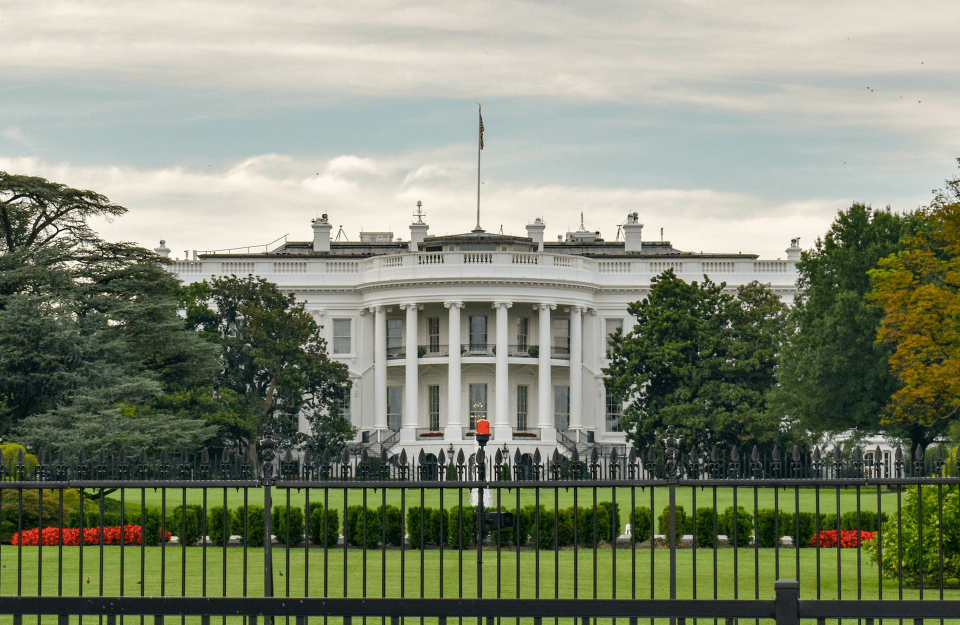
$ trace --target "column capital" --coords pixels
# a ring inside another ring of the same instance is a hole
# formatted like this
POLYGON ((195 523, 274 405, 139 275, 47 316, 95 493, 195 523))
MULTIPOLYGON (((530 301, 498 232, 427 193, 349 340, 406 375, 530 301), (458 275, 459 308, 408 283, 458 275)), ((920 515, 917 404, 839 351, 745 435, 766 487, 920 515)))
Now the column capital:
POLYGON ((589 313, 596 316, 596 309, 583 305, 574 305, 570 307, 571 311, 576 313, 585 314, 589 313))
POLYGON ((537 303, 532 305, 534 309, 547 310, 556 310, 558 304, 550 303, 537 303))
POLYGON ((321 317, 325 316, 325 312, 327 312, 323 309, 315 309, 309 312, 311 312, 316 317, 321 317))
POLYGON ((450 308, 455 308, 460 309, 464 308, 464 303, 460 301, 444 301, 444 306, 449 309, 450 308))
POLYGON ((423 310, 424 308, 423 304, 415 303, 403 303, 398 306, 402 310, 414 309, 415 310, 423 310))
POLYGON ((512 302, 502 301, 496 301, 492 303, 492 308, 497 309, 503 307, 507 309, 511 308, 513 304, 512 302))

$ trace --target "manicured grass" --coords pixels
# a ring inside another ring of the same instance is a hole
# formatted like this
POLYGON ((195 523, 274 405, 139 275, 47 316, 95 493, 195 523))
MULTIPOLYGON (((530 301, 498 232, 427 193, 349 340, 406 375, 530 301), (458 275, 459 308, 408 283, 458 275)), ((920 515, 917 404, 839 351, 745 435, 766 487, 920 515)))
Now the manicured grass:
MULTIPOLYGON (((535 488, 513 489, 493 489, 493 500, 496 504, 498 495, 502 506, 511 509, 517 507, 518 491, 520 507, 540 502, 548 509, 571 507, 575 502, 582 507, 591 507, 594 501, 611 501, 616 490, 616 500, 624 514, 632 505, 651 508, 658 515, 669 502, 669 491, 666 486, 653 488, 567 488, 542 483, 539 492, 535 488)), ((444 508, 470 504, 471 496, 470 490, 449 489, 419 489, 316 489, 309 489, 309 502, 328 502, 329 507, 343 511, 344 504, 378 507, 385 502, 390 505, 439 507, 442 495, 444 508)), ((735 501, 752 513, 755 505, 758 509, 778 507, 786 512, 798 510, 813 512, 819 507, 821 513, 836 513, 838 498, 841 512, 857 511, 858 495, 856 489, 787 489, 760 488, 756 490, 748 488, 737 488, 735 501)), ((700 488, 684 487, 676 490, 676 501, 690 514, 694 507, 713 507, 715 491, 717 508, 721 511, 734 504, 734 488, 700 488)), ((168 509, 184 503, 183 489, 124 489, 124 500, 128 507, 140 507, 142 493, 146 506, 159 508, 165 500, 168 509)), ((186 500, 187 504, 203 504, 205 496, 208 507, 223 505, 225 499, 229 507, 235 508, 245 503, 245 492, 241 489, 187 489, 186 500)), ((897 492, 872 488, 861 489, 859 500, 861 510, 877 511, 878 507, 889 514, 895 513, 897 506, 897 492)), ((273 488, 273 505, 286 505, 288 498, 291 506, 304 507, 308 489, 279 489, 273 488)), ((263 505, 263 488, 251 488, 246 492, 246 504, 263 505)), ((121 492, 117 491, 108 496, 119 500, 121 492)))
MULTIPOLYGON (((0 550, 0 595, 82 595, 263 596, 263 549, 179 547, 64 547, 61 561, 58 547, 13 547, 5 544, 0 550)), ((749 549, 685 550, 677 551, 677 598, 772 598, 775 579, 796 577, 798 564, 802 598, 876 599, 920 598, 919 589, 899 588, 895 580, 879 581, 876 567, 854 549, 837 549, 824 550, 749 549)), ((274 548, 274 580, 276 596, 383 597, 477 597, 477 551, 434 550, 284 549, 274 548)), ((483 597, 559 598, 669 598, 670 561, 668 550, 592 549, 549 551, 483 550, 483 597)), ((946 589, 943 598, 960 600, 960 589, 946 589)), ((939 599, 939 589, 925 589, 924 598, 939 599)))

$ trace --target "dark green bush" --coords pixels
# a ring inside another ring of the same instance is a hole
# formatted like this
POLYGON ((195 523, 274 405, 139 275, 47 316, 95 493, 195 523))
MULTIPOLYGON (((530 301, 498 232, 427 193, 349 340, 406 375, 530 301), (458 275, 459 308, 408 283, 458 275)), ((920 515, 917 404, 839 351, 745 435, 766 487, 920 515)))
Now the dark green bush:
POLYGON ((318 503, 310 503, 309 528, 309 532, 310 540, 313 544, 327 546, 333 546, 337 544, 339 536, 340 520, 339 512, 335 509, 325 510, 322 504, 318 503))
POLYGON ((182 544, 192 545, 203 535, 203 509, 201 505, 192 504, 187 506, 185 513, 182 505, 175 506, 167 515, 165 530, 177 536, 182 544))
POLYGON ((304 514, 302 509, 298 507, 290 507, 288 515, 286 506, 274 506, 271 517, 273 534, 276 536, 278 541, 289 546, 299 546, 304 541, 304 514))
POLYGON ((207 534, 214 545, 221 546, 228 542, 233 528, 235 524, 234 519, 234 515, 231 511, 220 506, 216 506, 209 509, 207 520, 207 534))
POLYGON ((696 509, 694 522, 696 529, 696 539, 698 546, 711 548, 716 545, 716 538, 717 534, 722 533, 720 521, 715 509, 712 507, 701 507, 696 509))
POLYGON ((348 519, 344 534, 346 544, 358 547, 364 546, 368 548, 375 548, 381 543, 382 527, 380 509, 369 509, 359 505, 348 507, 347 512, 348 519))
POLYGON ((632 518, 630 519, 631 527, 631 531, 634 542, 643 542, 651 539, 652 529, 652 516, 651 509, 646 507, 638 507, 634 509, 632 518))
MULTIPOLYGON (((693 530, 693 522, 682 505, 676 505, 676 540, 679 542, 683 534, 692 534, 693 530)), ((669 531, 669 507, 665 507, 658 519, 658 533, 668 537, 669 531)))
POLYGON ((522 508, 519 515, 522 527, 528 528, 527 532, 534 546, 540 549, 553 549, 555 544, 554 530, 555 526, 554 512, 546 509, 544 505, 537 507, 533 505, 527 505, 522 508))
POLYGON ((406 530, 409 537, 410 547, 419 548, 423 545, 439 545, 447 526, 446 510, 427 508, 422 509, 422 515, 420 507, 412 507, 408 509, 407 516, 406 530))
POLYGON ((258 505, 248 505, 247 507, 239 506, 235 511, 233 517, 233 534, 241 536, 245 545, 252 547, 260 547, 264 545, 264 525, 265 519, 263 507, 258 505))
POLYGON ((460 548, 466 548, 476 543, 476 507, 470 506, 459 507, 455 506, 449 510, 447 518, 447 544, 453 547, 460 548))
POLYGON ((159 544, 160 540, 161 518, 160 510, 156 508, 147 508, 145 522, 142 518, 142 511, 138 509, 128 511, 125 516, 126 523, 133 525, 141 525, 143 529, 142 535, 144 545, 151 546, 155 546, 159 544))
POLYGON ((882 512, 879 522, 877 512, 873 510, 861 510, 859 514, 859 529, 858 526, 858 513, 854 510, 841 514, 841 529, 846 530, 877 531, 882 523, 888 520, 888 515, 882 512))
POLYGON ((731 545, 744 546, 748 545, 753 534, 753 516, 743 507, 739 505, 735 511, 733 506, 730 506, 721 514, 719 526, 722 528, 721 532, 727 536, 731 545))

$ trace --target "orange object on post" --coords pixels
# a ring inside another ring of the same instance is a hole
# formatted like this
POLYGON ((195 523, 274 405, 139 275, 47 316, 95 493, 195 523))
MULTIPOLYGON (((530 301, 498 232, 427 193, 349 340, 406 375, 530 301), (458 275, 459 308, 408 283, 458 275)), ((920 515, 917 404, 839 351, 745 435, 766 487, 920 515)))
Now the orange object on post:
POLYGON ((476 434, 490 434, 490 425, 488 420, 484 419, 476 420, 476 434))

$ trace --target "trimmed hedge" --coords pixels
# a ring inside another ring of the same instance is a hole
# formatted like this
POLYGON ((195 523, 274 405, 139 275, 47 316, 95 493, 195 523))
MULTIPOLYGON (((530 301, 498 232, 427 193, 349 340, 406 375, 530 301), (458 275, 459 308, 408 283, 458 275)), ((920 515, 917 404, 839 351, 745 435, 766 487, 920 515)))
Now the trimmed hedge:
POLYGON ((288 509, 284 506, 274 506, 271 517, 272 521, 272 532, 279 542, 291 546, 298 546, 302 544, 304 539, 305 522, 304 515, 302 508, 296 507, 290 507, 288 515, 288 509))
POLYGON ((221 546, 228 542, 232 531, 235 525, 235 513, 221 506, 215 506, 209 509, 207 521, 207 534, 214 545, 221 546))
POLYGON ((313 544, 327 546, 335 546, 339 540, 340 520, 340 516, 338 511, 334 509, 325 510, 323 504, 314 502, 310 504, 309 509, 308 528, 310 540, 313 544))

